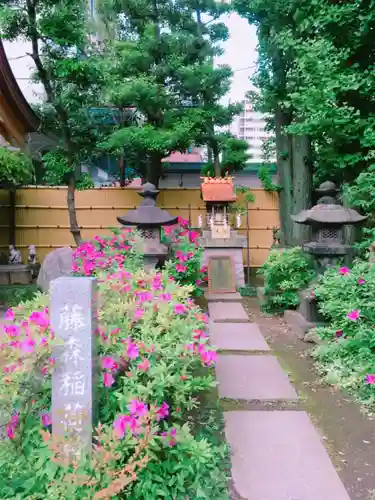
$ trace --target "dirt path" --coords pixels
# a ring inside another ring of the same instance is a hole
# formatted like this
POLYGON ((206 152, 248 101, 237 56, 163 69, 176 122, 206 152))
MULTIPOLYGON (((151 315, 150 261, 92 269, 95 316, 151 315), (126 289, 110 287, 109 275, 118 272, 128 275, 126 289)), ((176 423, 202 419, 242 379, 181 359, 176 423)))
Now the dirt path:
POLYGON ((302 399, 297 406, 307 411, 323 438, 327 449, 352 500, 358 499, 363 500, 375 499, 375 420, 371 420, 362 414, 360 406, 354 403, 349 397, 330 387, 321 385, 309 354, 313 345, 302 342, 280 318, 272 317, 265 317, 260 311, 256 299, 245 299, 243 304, 250 317, 250 321, 257 322, 270 347, 279 358, 280 362, 288 373, 302 399))

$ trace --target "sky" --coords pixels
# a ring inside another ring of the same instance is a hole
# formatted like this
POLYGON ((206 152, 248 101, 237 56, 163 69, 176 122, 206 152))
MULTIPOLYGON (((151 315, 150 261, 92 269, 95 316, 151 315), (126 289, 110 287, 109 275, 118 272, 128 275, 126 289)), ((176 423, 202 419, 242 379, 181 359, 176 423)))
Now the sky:
MULTIPOLYGON (((251 87, 249 80, 254 71, 254 67, 257 57, 257 53, 256 49, 257 43, 256 31, 254 27, 249 25, 246 20, 234 13, 223 17, 223 21, 228 26, 230 33, 230 38, 223 46, 225 53, 215 61, 215 64, 229 64, 234 72, 234 77, 231 91, 227 97, 223 99, 223 103, 240 101, 245 98, 245 94, 251 87)), ((22 91, 29 102, 34 102, 42 97, 41 88, 31 83, 28 80, 32 63, 29 57, 24 55, 29 49, 28 45, 21 42, 9 44, 5 41, 4 45, 14 74, 22 91)))

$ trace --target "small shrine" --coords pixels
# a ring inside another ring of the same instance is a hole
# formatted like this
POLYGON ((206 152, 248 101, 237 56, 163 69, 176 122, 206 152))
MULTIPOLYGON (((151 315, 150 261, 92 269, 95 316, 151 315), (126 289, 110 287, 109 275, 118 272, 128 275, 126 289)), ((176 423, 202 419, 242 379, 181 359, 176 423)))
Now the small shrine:
MULTIPOLYGON (((229 220, 230 206, 237 199, 233 183, 233 177, 226 176, 221 178, 203 177, 201 187, 202 198, 206 206, 205 226, 201 219, 202 235, 200 242, 204 248, 203 264, 208 266, 209 282, 209 294, 224 293, 228 294, 233 293, 245 284, 243 260, 243 249, 246 245, 246 238, 237 234, 237 232, 231 228, 229 220)), ((239 220, 236 225, 239 226, 239 220)))
POLYGON ((117 217, 118 222, 125 226, 136 226, 142 237, 142 249, 144 256, 145 267, 152 268, 161 263, 165 258, 167 254, 167 247, 161 243, 160 236, 160 230, 162 226, 176 224, 179 217, 170 215, 166 210, 163 210, 156 206, 156 199, 160 191, 156 189, 154 185, 146 182, 138 193, 143 199, 138 208, 129 211, 123 216, 117 217))
MULTIPOLYGON (((334 183, 328 181, 321 184, 315 191, 319 197, 317 204, 310 209, 291 216, 292 220, 299 224, 309 225, 312 230, 312 239, 303 245, 303 250, 314 258, 315 267, 318 276, 324 272, 328 267, 340 264, 344 260, 348 264, 353 258, 353 246, 344 243, 344 226, 349 225, 356 226, 363 222, 366 218, 353 209, 343 207, 336 198, 338 191, 334 183)), ((297 311, 286 311, 285 315, 288 320, 300 329, 302 337, 312 328, 319 324, 325 323, 317 308, 314 291, 314 281, 307 289, 299 292, 300 305, 297 311)))

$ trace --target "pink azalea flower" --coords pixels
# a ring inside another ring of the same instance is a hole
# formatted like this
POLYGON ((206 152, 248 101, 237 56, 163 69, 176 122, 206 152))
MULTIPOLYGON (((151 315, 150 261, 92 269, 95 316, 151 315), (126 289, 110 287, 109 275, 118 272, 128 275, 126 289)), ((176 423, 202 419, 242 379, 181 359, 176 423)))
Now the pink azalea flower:
POLYGON ((198 278, 195 282, 196 285, 201 285, 202 281, 199 279, 198 278))
POLYGON ((181 217, 178 217, 178 223, 183 227, 187 227, 189 223, 188 220, 185 219, 181 217))
POLYGON ((195 339, 206 338, 209 336, 204 331, 200 329, 196 329, 195 331, 194 329, 194 333, 193 338, 195 339))
POLYGON ((127 356, 131 359, 136 359, 139 355, 139 351, 137 345, 130 340, 128 341, 127 352, 126 350, 127 356))
POLYGON ((358 284, 361 285, 362 285, 366 283, 365 279, 361 278, 358 280, 358 284))
POLYGON ((137 297, 139 302, 143 303, 141 302, 151 301, 153 300, 153 296, 152 292, 148 291, 143 291, 145 292, 136 292, 135 294, 137 297))
POLYGON ((121 439, 125 436, 126 431, 128 427, 133 433, 136 430, 137 426, 137 422, 135 418, 131 416, 127 415, 120 415, 114 422, 114 429, 119 438, 121 439))
POLYGON ((12 324, 10 325, 4 325, 4 330, 8 335, 10 337, 15 337, 19 335, 19 327, 16 325, 12 324))
POLYGON ((137 320, 141 319, 145 313, 145 310, 141 308, 137 308, 135 312, 134 319, 137 320))
POLYGON ((342 330, 337 330, 336 333, 336 337, 340 338, 341 336, 342 338, 344 334, 342 330))
POLYGON ((161 277, 159 274, 154 277, 156 278, 153 278, 151 286, 152 290, 156 291, 162 289, 161 277))
POLYGON ((201 353, 201 359, 204 365, 209 367, 215 365, 217 359, 217 355, 215 351, 205 351, 201 353))
POLYGON ((148 410, 148 408, 146 404, 142 402, 135 399, 128 405, 129 412, 130 410, 131 415, 138 417, 141 417, 147 414, 148 410))
POLYGON ((157 421, 159 421, 165 418, 169 415, 169 405, 165 402, 163 402, 156 412, 156 417, 157 421))
POLYGON ((143 359, 143 361, 137 365, 137 367, 140 371, 147 372, 149 370, 150 366, 150 361, 147 359, 143 359))
POLYGON ((174 310, 175 314, 180 315, 185 314, 187 310, 186 306, 182 304, 177 304, 174 306, 174 310))
POLYGON ((177 272, 186 272, 187 268, 187 267, 181 264, 176 264, 176 266, 175 267, 177 272))
POLYGON ((366 377, 366 382, 371 385, 375 384, 375 374, 368 374, 366 377))
POLYGON ((162 301, 166 301, 167 302, 171 300, 172 299, 172 295, 169 293, 163 293, 159 295, 159 299, 162 301))
POLYGON ((31 314, 29 318, 30 322, 34 323, 43 328, 47 328, 49 325, 49 319, 43 313, 39 312, 36 311, 31 314))
POLYGON ((116 361, 111 357, 103 357, 102 360, 102 368, 105 369, 112 370, 116 370, 118 369, 118 365, 116 361))
POLYGON ((339 269, 339 274, 344 275, 348 274, 350 273, 350 269, 348 267, 344 266, 339 269))
POLYGON ((5 320, 10 321, 14 321, 15 317, 15 314, 12 308, 10 308, 6 311, 5 316, 5 320))
POLYGON ((23 352, 27 353, 31 353, 35 350, 34 349, 36 343, 35 340, 29 337, 20 343, 20 348, 23 352))
POLYGON ((41 422, 42 426, 47 427, 51 425, 52 423, 52 418, 50 413, 48 412, 46 412, 41 414, 41 422))
POLYGON ((19 422, 19 415, 17 414, 13 415, 12 415, 10 420, 6 425, 6 431, 9 439, 14 439, 15 437, 15 433, 17 426, 19 422))
POLYGON ((360 311, 358 310, 353 310, 347 314, 347 318, 351 320, 352 321, 357 321, 359 319, 360 315, 360 311))
POLYGON ((114 384, 115 380, 112 374, 113 373, 105 372, 101 375, 103 376, 103 380, 104 386, 108 388, 112 386, 114 384))

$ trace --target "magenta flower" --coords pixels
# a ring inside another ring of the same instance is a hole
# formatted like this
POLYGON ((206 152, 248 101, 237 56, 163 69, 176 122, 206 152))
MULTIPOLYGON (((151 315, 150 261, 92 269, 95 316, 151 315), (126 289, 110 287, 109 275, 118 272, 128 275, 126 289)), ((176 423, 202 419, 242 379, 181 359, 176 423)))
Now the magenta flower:
POLYGON ((140 371, 147 372, 149 370, 150 366, 150 361, 147 359, 143 359, 143 361, 137 365, 137 367, 140 371))
POLYGON ((136 292, 135 295, 137 296, 138 300, 140 303, 153 300, 153 296, 152 292, 148 291, 144 291, 146 292, 136 292))
POLYGON ((34 349, 36 343, 35 340, 29 337, 20 343, 20 348, 23 352, 27 353, 31 353, 35 350, 34 349))
POLYGON ((340 336, 341 338, 344 334, 342 330, 337 330, 336 333, 336 337, 340 338, 340 336))
POLYGON ((115 380, 111 372, 105 372, 101 375, 103 376, 103 380, 104 386, 108 388, 112 386, 114 384, 115 380))
POLYGON ((173 296, 169 293, 163 293, 159 295, 159 300, 168 302, 171 301, 172 297, 173 296))
POLYGON ((366 380, 367 384, 371 385, 375 384, 375 374, 369 374, 366 376, 366 380))
POLYGON ((36 311, 31 314, 29 318, 30 322, 31 322, 43 328, 47 328, 49 325, 49 319, 43 313, 39 312, 36 311))
POLYGON ((13 415, 12 415, 10 420, 6 425, 6 431, 9 439, 14 439, 15 437, 15 433, 17 426, 19 422, 19 415, 17 414, 13 415))
POLYGON ((183 227, 187 227, 189 223, 188 220, 185 219, 179 216, 178 219, 178 223, 183 227))
POLYGON ((147 414, 148 410, 148 408, 146 404, 142 402, 135 399, 128 405, 129 412, 130 410, 131 415, 138 417, 141 417, 147 414))
POLYGON ((195 284, 199 286, 200 284, 201 286, 202 281, 199 279, 198 278, 195 282, 195 284))
POLYGON ((176 264, 176 266, 175 267, 177 272, 186 272, 187 268, 187 267, 181 264, 176 264))
POLYGON ((111 357, 106 356, 108 357, 102 357, 102 368, 105 369, 112 370, 116 370, 118 369, 118 365, 116 361, 111 357))
POLYGON ((141 319, 144 315, 145 314, 145 310, 141 308, 137 308, 135 312, 134 319, 137 320, 141 319))
POLYGON ((121 440, 124 436, 128 427, 133 433, 137 428, 137 422, 135 418, 131 416, 127 415, 121 415, 116 419, 115 420, 113 425, 116 433, 121 440))
POLYGON ((205 351, 200 353, 201 355, 201 359, 204 365, 208 367, 215 365, 217 359, 217 355, 215 351, 205 351))
POLYGON ((127 356, 131 359, 136 359, 139 355, 139 351, 137 345, 130 340, 128 340, 127 350, 126 352, 127 356))
POLYGON ((165 402, 163 402, 161 406, 157 409, 156 413, 156 417, 157 421, 159 421, 165 418, 169 415, 169 405, 165 402))
POLYGON ((151 286, 152 290, 157 291, 162 289, 161 277, 159 274, 154 277, 156 278, 153 278, 151 286))
POLYGON ((177 304, 174 306, 174 310, 175 314, 180 315, 182 315, 186 313, 187 309, 185 305, 181 304, 177 304))
POLYGON ((364 278, 360 278, 358 281, 358 285, 362 285, 366 283, 366 280, 364 278))
POLYGON ((4 330, 10 338, 11 337, 15 337, 19 335, 19 328, 17 325, 11 324, 9 325, 4 325, 4 330))
POLYGON ((12 308, 10 308, 6 311, 5 316, 5 320, 10 321, 14 321, 15 317, 15 314, 12 308))
POLYGON ((169 432, 168 433, 164 432, 163 431, 162 435, 164 438, 168 438, 167 445, 168 446, 172 447, 176 445, 177 443, 176 437, 177 433, 177 432, 176 428, 171 428, 169 432))
POLYGON ((200 329, 195 329, 194 332, 193 338, 196 339, 203 339, 208 337, 208 335, 204 331, 200 329))
POLYGON ((352 321, 357 321, 359 319, 360 315, 360 311, 358 310, 353 310, 347 314, 347 318, 352 321))
POLYGON ((344 266, 339 269, 339 274, 344 275, 348 274, 350 273, 350 269, 348 267, 344 266))
POLYGON ((50 413, 48 412, 46 412, 41 414, 41 422, 42 426, 47 427, 51 425, 52 423, 52 418, 50 413))

